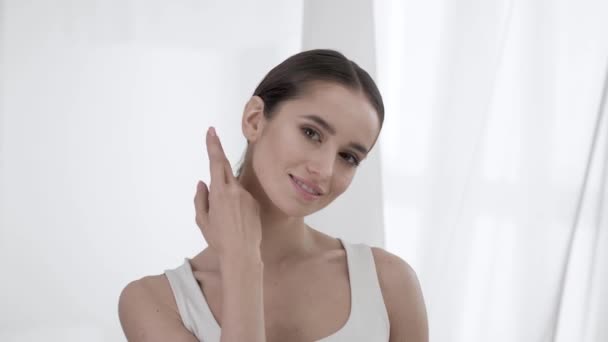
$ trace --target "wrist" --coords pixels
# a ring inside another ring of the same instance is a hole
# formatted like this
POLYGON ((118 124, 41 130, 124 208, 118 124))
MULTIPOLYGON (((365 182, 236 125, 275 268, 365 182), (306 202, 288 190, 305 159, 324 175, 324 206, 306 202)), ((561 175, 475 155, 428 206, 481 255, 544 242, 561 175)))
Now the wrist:
POLYGON ((248 259, 240 260, 226 260, 220 267, 220 274, 222 282, 222 287, 226 294, 234 294, 234 292, 242 292, 243 290, 242 285, 252 290, 259 284, 260 288, 263 284, 264 270, 261 260, 248 259))
POLYGON ((229 272, 233 270, 239 272, 249 269, 263 269, 263 262, 259 251, 252 251, 248 252, 231 253, 223 256, 219 257, 220 270, 229 272))

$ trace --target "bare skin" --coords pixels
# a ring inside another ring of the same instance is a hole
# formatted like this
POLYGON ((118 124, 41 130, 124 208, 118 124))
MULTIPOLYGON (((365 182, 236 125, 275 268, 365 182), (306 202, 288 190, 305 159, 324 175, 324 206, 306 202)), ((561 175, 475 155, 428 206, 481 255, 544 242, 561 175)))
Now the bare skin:
MULTIPOLYGON (((338 331, 347 321, 350 311, 350 292, 345 252, 338 240, 315 230, 304 223, 304 217, 325 207, 348 188, 356 169, 353 160, 364 160, 367 153, 353 150, 350 142, 354 141, 369 151, 374 144, 379 132, 376 113, 362 94, 335 84, 319 84, 302 99, 288 102, 272 121, 263 117, 263 100, 254 96, 246 105, 243 116, 243 132, 255 152, 241 176, 230 180, 241 197, 231 197, 241 210, 216 215, 215 227, 209 217, 222 209, 212 209, 212 196, 222 191, 214 183, 222 173, 227 180, 233 173, 217 139, 217 145, 207 137, 209 155, 219 156, 211 166, 211 184, 198 187, 196 199, 197 223, 210 246, 194 257, 191 262, 195 276, 222 331, 222 341, 315 341, 338 331), (322 190, 322 195, 313 201, 304 200, 294 191, 290 175, 312 182, 322 190), (335 133, 304 117, 313 112, 334 127, 335 133), (219 228, 219 222, 233 222, 229 229, 219 228), (255 199, 256 205, 241 191, 245 191, 255 199), (199 220, 200 212, 205 212, 206 218, 199 220)), ((198 341, 183 326, 168 281, 163 274, 143 278, 130 283, 123 291, 119 305, 121 323, 129 341, 198 341)), ((390 341, 427 342, 428 338, 427 318, 421 291, 415 272, 401 259, 379 248, 372 248, 382 292, 391 324, 390 341)))

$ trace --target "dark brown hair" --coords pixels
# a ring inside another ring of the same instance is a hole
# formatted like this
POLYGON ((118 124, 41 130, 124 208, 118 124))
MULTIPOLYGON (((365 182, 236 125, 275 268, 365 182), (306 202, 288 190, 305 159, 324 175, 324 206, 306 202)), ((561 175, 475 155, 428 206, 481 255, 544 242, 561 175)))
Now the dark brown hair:
MULTIPOLYGON (((381 129, 384 118, 384 107, 381 95, 374 81, 366 71, 337 51, 328 49, 315 49, 301 52, 290 57, 275 67, 267 74, 254 91, 253 96, 259 96, 264 102, 264 115, 269 121, 273 117, 281 103, 304 95, 313 82, 319 81, 334 82, 356 91, 361 91, 368 99, 378 114, 381 129)), ((241 164, 238 169, 236 175, 240 175, 243 165, 241 164)))

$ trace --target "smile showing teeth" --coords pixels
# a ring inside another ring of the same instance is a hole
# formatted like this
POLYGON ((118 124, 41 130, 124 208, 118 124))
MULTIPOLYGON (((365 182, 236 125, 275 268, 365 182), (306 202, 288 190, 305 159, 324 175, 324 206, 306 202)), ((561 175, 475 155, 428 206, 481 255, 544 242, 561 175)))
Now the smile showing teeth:
POLYGON ((317 193, 316 193, 310 188, 304 184, 296 180, 296 183, 305 190, 310 193, 314 195, 317 195, 317 193))
POLYGON ((316 192, 308 186, 305 184, 292 177, 292 178, 298 186, 299 186, 304 190, 309 193, 316 196, 320 195, 320 194, 316 192))

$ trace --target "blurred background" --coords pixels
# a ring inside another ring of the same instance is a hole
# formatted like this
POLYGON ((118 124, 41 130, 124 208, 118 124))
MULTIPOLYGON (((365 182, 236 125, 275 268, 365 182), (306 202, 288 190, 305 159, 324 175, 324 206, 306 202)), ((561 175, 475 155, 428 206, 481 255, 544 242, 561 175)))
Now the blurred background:
POLYGON ((260 80, 272 67, 299 51, 315 48, 338 49, 371 73, 378 83, 385 99, 386 117, 380 140, 369 159, 360 167, 351 188, 332 205, 307 219, 308 224, 347 240, 383 247, 409 261, 420 279, 428 311, 431 341, 608 342, 608 129, 606 99, 608 60, 608 2, 604 0, 403 0, 197 1, 119 0, 0 0, 0 341, 124 341, 116 308, 121 289, 132 280, 173 268, 206 247, 194 220, 193 198, 197 179, 209 180, 204 134, 208 126, 216 126, 230 160, 236 165, 246 145, 240 127, 243 106, 260 80))

